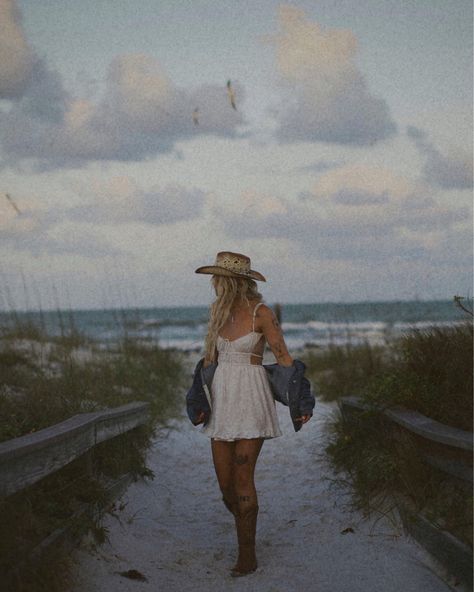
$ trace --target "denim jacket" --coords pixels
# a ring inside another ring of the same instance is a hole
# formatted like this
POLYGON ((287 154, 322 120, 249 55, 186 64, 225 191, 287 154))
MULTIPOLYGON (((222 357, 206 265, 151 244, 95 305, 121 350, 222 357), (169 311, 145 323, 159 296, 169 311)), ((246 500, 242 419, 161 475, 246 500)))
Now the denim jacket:
MULTIPOLYGON (((274 399, 288 407, 295 431, 299 431, 302 426, 301 420, 297 421, 296 418, 305 415, 313 416, 313 409, 315 405, 315 398, 311 390, 311 383, 304 375, 306 367, 302 360, 295 359, 292 366, 286 367, 276 363, 263 365, 268 377, 274 399)), ((218 363, 213 363, 203 369, 204 358, 201 358, 195 367, 192 386, 187 393, 186 398, 187 414, 193 425, 197 425, 197 418, 202 410, 205 415, 203 425, 208 423, 212 410, 212 400, 210 392, 212 381, 218 363)))

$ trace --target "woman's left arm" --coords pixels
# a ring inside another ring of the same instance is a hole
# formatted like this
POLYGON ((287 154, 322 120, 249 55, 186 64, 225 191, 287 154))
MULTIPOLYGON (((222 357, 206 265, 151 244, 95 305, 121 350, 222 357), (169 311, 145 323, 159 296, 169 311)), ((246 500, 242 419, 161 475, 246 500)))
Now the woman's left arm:
POLYGON ((297 420, 302 421, 303 424, 310 420, 312 416, 313 415, 305 414, 307 415, 303 415, 300 417, 296 418, 297 420))
POLYGON ((264 335, 278 363, 288 367, 293 365, 293 359, 289 353, 283 335, 280 324, 275 314, 271 308, 264 304, 257 309, 256 313, 257 323, 264 335))
MULTIPOLYGON (((273 310, 266 305, 262 305, 257 309, 256 314, 260 327, 278 363, 283 366, 293 366, 293 359, 289 353, 287 348, 280 324, 273 310)), ((304 414, 296 420, 300 420, 304 424, 311 418, 311 414, 304 414)))

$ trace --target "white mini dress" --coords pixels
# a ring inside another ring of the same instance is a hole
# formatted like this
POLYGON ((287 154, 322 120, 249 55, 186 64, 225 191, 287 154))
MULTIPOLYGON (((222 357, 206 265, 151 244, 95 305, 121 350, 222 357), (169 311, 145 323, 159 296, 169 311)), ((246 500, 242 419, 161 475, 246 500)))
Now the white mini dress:
POLYGON ((279 425, 275 402, 266 371, 262 365, 251 364, 251 354, 263 334, 255 331, 255 313, 260 303, 255 306, 253 317, 253 331, 234 340, 230 340, 217 336, 218 363, 210 389, 211 393, 212 410, 209 422, 203 427, 202 432, 209 437, 218 440, 233 441, 238 439, 261 438, 267 439, 278 437, 283 435, 279 425))

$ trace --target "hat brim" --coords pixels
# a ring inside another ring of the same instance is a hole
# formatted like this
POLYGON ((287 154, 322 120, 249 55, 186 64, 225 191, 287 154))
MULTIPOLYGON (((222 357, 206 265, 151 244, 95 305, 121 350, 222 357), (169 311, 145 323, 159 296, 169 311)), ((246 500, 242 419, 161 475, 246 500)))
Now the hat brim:
POLYGON ((238 273, 231 271, 219 266, 202 266, 195 270, 195 273, 209 274, 218 275, 222 275, 230 277, 243 277, 266 282, 265 277, 260 273, 254 270, 251 270, 247 273, 238 273))

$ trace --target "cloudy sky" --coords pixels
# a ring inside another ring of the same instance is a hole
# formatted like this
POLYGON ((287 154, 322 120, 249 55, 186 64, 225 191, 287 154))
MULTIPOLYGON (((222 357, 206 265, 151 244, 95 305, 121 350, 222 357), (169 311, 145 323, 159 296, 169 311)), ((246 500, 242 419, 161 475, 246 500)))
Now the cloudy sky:
POLYGON ((472 8, 470 0, 317 0, 299 2, 214 0, 79 0, 0 0, 0 308, 72 306, 78 308, 207 304, 212 294, 208 276, 193 274, 196 267, 213 263, 218 250, 240 251, 252 257, 252 267, 268 277, 261 290, 268 302, 306 302, 452 298, 453 294, 472 295, 472 8), (230 103, 225 84, 232 83, 236 109, 230 103))

